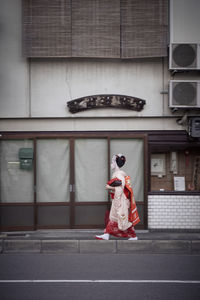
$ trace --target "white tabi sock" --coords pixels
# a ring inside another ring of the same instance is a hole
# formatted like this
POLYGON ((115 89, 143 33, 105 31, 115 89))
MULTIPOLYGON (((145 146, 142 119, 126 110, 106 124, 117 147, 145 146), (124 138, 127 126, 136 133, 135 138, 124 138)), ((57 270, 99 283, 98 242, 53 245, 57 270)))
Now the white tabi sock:
POLYGON ((109 240, 109 235, 110 234, 106 233, 102 235, 96 235, 96 238, 102 240, 109 240))
POLYGON ((132 238, 127 239, 129 240, 138 240, 138 238, 136 237, 132 238))

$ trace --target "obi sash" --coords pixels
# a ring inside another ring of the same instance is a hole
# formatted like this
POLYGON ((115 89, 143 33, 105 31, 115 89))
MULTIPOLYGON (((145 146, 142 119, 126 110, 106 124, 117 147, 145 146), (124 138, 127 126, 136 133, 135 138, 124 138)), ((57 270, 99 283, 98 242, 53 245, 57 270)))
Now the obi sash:
POLYGON ((135 199, 131 185, 130 180, 130 176, 126 176, 125 179, 125 183, 124 192, 128 200, 129 198, 130 202, 130 206, 129 217, 129 221, 132 222, 133 226, 134 226, 140 222, 139 214, 138 213, 136 204, 135 199))
MULTIPOLYGON (((124 193, 127 199, 129 199, 130 203, 129 220, 129 222, 132 222, 133 226, 134 226, 140 222, 139 214, 138 213, 136 204, 133 192, 130 181, 130 176, 126 176, 125 179, 124 193)), ((118 178, 114 178, 107 182, 108 185, 112 185, 114 181, 119 181, 119 179, 118 178)), ((115 193, 111 192, 111 198, 114 199, 114 194, 115 193)))

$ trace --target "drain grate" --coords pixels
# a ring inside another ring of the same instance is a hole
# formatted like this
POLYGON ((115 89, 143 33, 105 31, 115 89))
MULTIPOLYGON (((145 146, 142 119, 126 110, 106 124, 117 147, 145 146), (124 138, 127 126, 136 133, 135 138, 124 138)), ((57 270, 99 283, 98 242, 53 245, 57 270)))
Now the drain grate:
POLYGON ((24 233, 7 233, 6 236, 9 237, 25 237, 30 236, 28 234, 24 233))

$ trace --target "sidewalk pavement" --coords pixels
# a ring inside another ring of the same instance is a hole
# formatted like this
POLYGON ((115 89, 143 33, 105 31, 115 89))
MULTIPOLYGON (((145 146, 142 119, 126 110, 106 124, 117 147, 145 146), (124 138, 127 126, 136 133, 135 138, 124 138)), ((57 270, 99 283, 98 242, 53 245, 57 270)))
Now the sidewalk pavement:
POLYGON ((104 254, 108 253, 119 254, 166 254, 179 254, 200 255, 200 232, 171 232, 145 231, 138 230, 136 232, 138 239, 137 241, 128 241, 128 239, 119 239, 111 237, 109 241, 100 240, 96 240, 95 235, 103 234, 103 230, 94 230, 90 229, 84 230, 70 229, 72 230, 63 229, 65 230, 44 230, 16 232, 4 232, 0 233, 0 254, 19 253, 61 253, 66 254, 75 253, 79 254, 90 253, 100 253, 104 254))

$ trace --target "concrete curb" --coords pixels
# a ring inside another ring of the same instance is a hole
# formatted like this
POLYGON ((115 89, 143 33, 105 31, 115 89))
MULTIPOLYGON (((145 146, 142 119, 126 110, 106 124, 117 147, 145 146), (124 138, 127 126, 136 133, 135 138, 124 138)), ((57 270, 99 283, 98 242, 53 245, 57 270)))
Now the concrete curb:
POLYGON ((42 240, 41 243, 41 252, 44 253, 79 253, 79 241, 77 240, 42 240))
POLYGON ((41 242, 38 240, 4 240, 3 242, 3 246, 2 253, 40 253, 41 251, 41 242))
POLYGON ((99 240, 7 240, 0 240, 0 254, 19 253, 62 253, 68 254, 72 253, 77 254, 95 254, 93 253, 102 254, 168 254, 184 254, 195 255, 200 254, 200 240, 191 241, 185 240, 140 240, 136 241, 120 240, 111 240, 107 241, 99 240))
POLYGON ((80 253, 117 253, 117 241, 111 240, 107 241, 103 240, 81 240, 80 243, 80 253))
POLYGON ((185 254, 190 254, 191 252, 191 241, 183 241, 179 240, 181 241, 153 241, 152 245, 155 252, 156 253, 169 253, 176 254, 174 253, 185 254))

